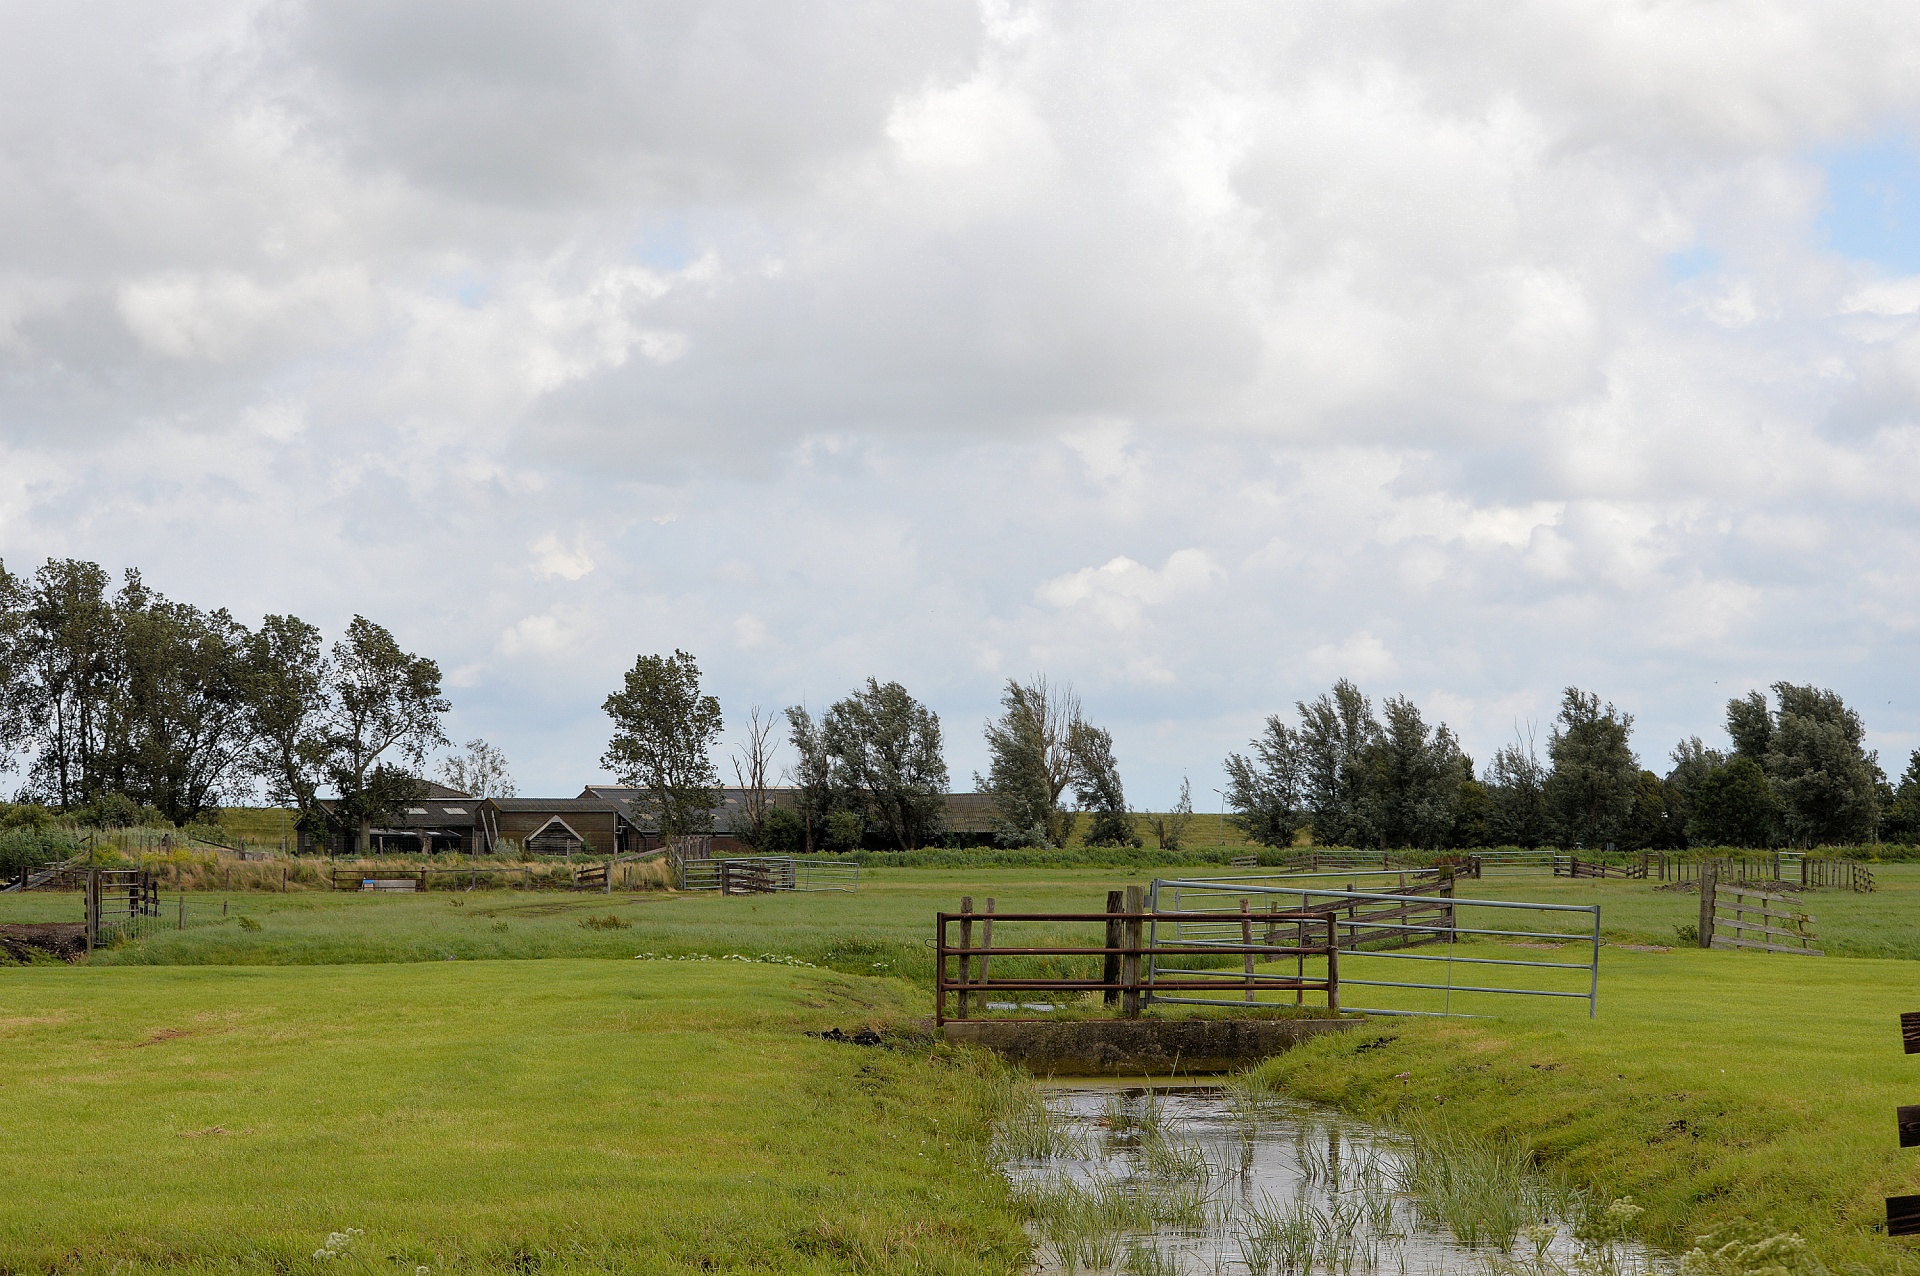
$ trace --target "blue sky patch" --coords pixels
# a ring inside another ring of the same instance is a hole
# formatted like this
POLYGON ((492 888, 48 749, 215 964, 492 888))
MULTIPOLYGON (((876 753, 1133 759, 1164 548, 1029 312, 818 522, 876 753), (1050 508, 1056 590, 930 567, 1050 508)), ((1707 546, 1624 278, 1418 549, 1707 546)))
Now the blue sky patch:
POLYGON ((1829 153, 1824 159, 1828 188, 1828 204, 1819 223, 1832 250, 1850 258, 1871 262, 1895 273, 1920 273, 1920 159, 1910 138, 1896 136, 1854 149, 1829 153))

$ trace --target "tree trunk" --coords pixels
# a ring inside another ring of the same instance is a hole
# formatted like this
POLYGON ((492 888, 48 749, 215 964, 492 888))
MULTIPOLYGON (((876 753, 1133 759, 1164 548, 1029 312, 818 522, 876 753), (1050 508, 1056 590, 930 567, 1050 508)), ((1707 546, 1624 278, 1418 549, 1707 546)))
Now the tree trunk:
POLYGON ((371 821, 369 817, 363 816, 357 820, 356 843, 356 851, 359 856, 366 856, 370 854, 370 835, 371 821))

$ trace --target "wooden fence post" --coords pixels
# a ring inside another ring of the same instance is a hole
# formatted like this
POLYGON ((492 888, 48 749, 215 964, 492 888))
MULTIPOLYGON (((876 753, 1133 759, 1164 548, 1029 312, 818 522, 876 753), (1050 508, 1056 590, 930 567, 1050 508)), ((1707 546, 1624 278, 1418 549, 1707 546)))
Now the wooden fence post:
POLYGON ((1122 959, 1123 1013, 1126 1018, 1138 1019, 1141 1011, 1140 976, 1140 951, 1142 936, 1141 915, 1144 903, 1144 892, 1140 886, 1130 886, 1126 888, 1125 952, 1122 959))
POLYGON ((969 1017, 969 997, 968 986, 971 982, 971 962, 969 951, 972 947, 972 923, 973 901, 971 896, 962 898, 960 930, 961 934, 958 982, 960 986, 958 994, 958 1017, 963 1020, 969 1017))
MULTIPOLYGON (((1109 950, 1104 956, 1101 980, 1102 984, 1113 985, 1120 981, 1121 957, 1116 951, 1121 945, 1123 931, 1120 919, 1114 915, 1123 911, 1124 891, 1112 890, 1107 893, 1105 911, 1109 915, 1105 923, 1105 938, 1104 947, 1109 950)), ((1120 998, 1119 988, 1109 987, 1103 991, 1103 1003, 1110 1006, 1116 1004, 1120 998)))
POLYGON ((1698 927, 1698 946, 1706 950, 1712 947, 1717 879, 1717 872, 1714 864, 1710 861, 1701 866, 1700 881, 1700 905, 1698 927))

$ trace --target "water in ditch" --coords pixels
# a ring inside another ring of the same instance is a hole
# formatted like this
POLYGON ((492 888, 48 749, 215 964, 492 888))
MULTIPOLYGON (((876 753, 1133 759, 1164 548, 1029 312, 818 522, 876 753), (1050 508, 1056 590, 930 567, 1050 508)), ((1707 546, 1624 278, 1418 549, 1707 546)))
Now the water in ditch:
POLYGON ((1108 1085, 1051 1085, 1003 1127, 1000 1152, 1007 1174, 1030 1207, 1039 1272, 1165 1276, 1374 1276, 1493 1276, 1636 1276, 1670 1272, 1674 1265, 1628 1237, 1637 1211, 1629 1201, 1590 1200, 1541 1178, 1514 1149, 1437 1135, 1416 1142, 1321 1108, 1219 1087, 1152 1090, 1108 1085))

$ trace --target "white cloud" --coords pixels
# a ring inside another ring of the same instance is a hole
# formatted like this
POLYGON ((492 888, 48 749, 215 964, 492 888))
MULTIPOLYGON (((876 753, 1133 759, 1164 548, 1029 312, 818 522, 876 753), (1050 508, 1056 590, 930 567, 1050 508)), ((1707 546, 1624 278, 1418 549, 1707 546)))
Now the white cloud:
POLYGON ((638 650, 695 649, 728 704, 830 699, 869 673, 906 679, 946 712, 959 775, 1001 676, 1043 668, 1081 683, 1155 801, 1244 739, 1244 725, 1344 674, 1424 693, 1482 755, 1574 681, 1636 705, 1646 734, 1714 733, 1721 679, 1822 679, 1880 708, 1888 738, 1920 731, 1895 705, 1920 627, 1920 282, 1903 266, 1841 260, 1822 230, 1826 154, 1875 137, 1920 134, 1919 36, 1904 5, 1704 7, 1230 4, 1173 20, 1149 6, 945 2, 823 17, 744 4, 568 5, 455 13, 440 0, 328 5, 213 3, 0 19, 7 136, 0 180, 0 537, 11 569, 69 554, 140 568, 167 592, 245 614, 374 615, 441 660, 489 739, 529 738, 525 777, 563 789, 598 753, 594 708, 638 650))
POLYGON ((576 536, 571 545, 563 545, 556 533, 549 532, 530 547, 536 555, 538 569, 547 577, 578 581, 593 571, 595 564, 581 537, 576 536))

